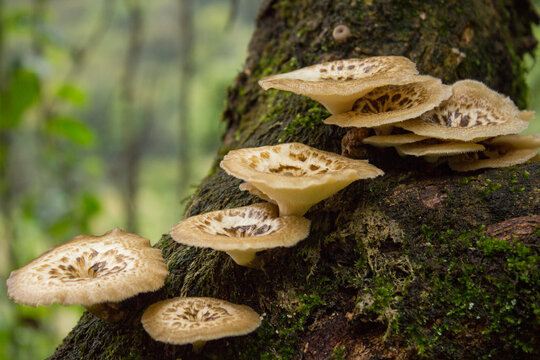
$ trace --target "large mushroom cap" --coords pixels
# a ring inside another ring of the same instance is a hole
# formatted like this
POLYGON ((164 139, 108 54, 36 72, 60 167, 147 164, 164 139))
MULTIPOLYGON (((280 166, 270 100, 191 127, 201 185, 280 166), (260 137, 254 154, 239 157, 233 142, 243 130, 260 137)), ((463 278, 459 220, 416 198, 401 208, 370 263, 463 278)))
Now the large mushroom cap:
POLYGON ((277 247, 292 247, 309 235, 310 221, 304 217, 296 216, 286 216, 278 217, 278 211, 275 205, 267 203, 260 203, 248 206, 211 212, 187 218, 175 225, 170 232, 173 239, 180 243, 192 246, 209 247, 215 250, 228 252, 238 264, 245 265, 252 261, 256 252, 277 247))
POLYGON ((528 118, 528 114, 520 112, 511 99, 492 90, 480 82, 471 80, 463 80, 457 82, 452 86, 453 94, 449 99, 443 102, 437 107, 415 119, 402 122, 395 125, 417 134, 436 138, 468 141, 500 135, 517 133, 527 128, 529 121, 523 120, 524 116, 528 118))
POLYGON ((355 101, 351 111, 334 115, 326 119, 323 123, 337 125, 341 127, 376 127, 415 118, 439 105, 442 101, 448 99, 452 94, 452 87, 442 84, 440 79, 429 76, 416 76, 411 78, 409 83, 401 85, 386 85, 378 87, 363 95, 355 101))
POLYGON ((150 306, 144 313, 141 320, 144 328, 152 338, 159 341, 178 345, 218 339, 224 337, 244 335, 253 331, 260 325, 260 316, 248 306, 235 304, 222 300, 203 297, 195 298, 174 298, 161 301, 150 306))
POLYGON ((266 90, 270 88, 289 91, 307 96, 321 103, 332 113, 339 113, 351 110, 353 103, 362 95, 377 87, 390 84, 403 84, 410 82, 408 78, 417 74, 416 65, 407 58, 399 56, 379 56, 362 59, 351 59, 328 62, 307 67, 295 71, 265 77, 259 81, 259 85, 266 90))
POLYGON ((117 228, 101 236, 92 236, 86 235, 78 236, 70 241, 52 248, 20 269, 13 271, 7 281, 8 296, 17 302, 28 306, 49 305, 55 302, 66 305, 77 304, 87 306, 105 302, 117 302, 142 292, 153 291, 163 286, 168 271, 159 249, 151 248, 149 240, 134 234, 127 233, 117 228))
POLYGON ((247 148, 230 151, 219 165, 228 173, 247 182, 278 204, 280 211, 280 215, 302 215, 312 206, 318 202, 332 195, 358 179, 372 178, 383 174, 383 171, 370 164, 365 160, 354 160, 332 153, 319 150, 300 143, 290 143, 273 146, 266 146, 255 148, 247 148))

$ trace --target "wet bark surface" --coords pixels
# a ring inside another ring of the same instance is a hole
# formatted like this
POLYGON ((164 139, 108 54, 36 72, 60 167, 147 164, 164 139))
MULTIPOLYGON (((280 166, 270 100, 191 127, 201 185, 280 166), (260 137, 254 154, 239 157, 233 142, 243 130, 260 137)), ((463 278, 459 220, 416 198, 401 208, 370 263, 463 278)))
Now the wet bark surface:
MULTIPOLYGON (((165 234, 158 244, 171 270, 163 289, 129 299, 119 304, 125 320, 110 325, 86 313, 50 359, 275 359, 404 359, 415 358, 460 359, 486 357, 499 358, 536 358, 540 353, 539 330, 539 220, 540 212, 539 163, 463 174, 453 173, 445 164, 430 164, 411 157, 401 158, 391 149, 382 150, 351 144, 355 156, 366 159, 386 172, 385 176, 355 183, 314 207, 305 216, 312 221, 311 235, 295 247, 262 252, 264 271, 240 267, 222 253, 179 245, 165 234), (155 301, 176 296, 213 296, 250 306, 263 316, 262 326, 253 334, 209 342, 200 354, 194 354, 190 346, 176 346, 153 341, 143 330, 139 320, 144 309, 155 301)), ((421 73, 441 77, 446 84, 465 78, 479 79, 524 106, 526 90, 521 59, 535 44, 529 26, 536 18, 527 1, 449 1, 428 3, 417 1, 267 1, 261 10, 245 67, 228 91, 228 100, 223 117, 228 126, 214 171, 201 184, 189 207, 186 216, 253 203, 261 200, 237 189, 241 181, 228 176, 216 165, 230 149, 297 141, 323 150, 341 153, 342 138, 348 130, 321 124, 329 114, 321 105, 298 95, 271 90, 264 93, 256 83, 261 77, 329 60, 380 55, 404 55, 416 62, 421 73), (349 27, 352 34, 345 42, 335 42, 331 32, 340 23, 349 27)))

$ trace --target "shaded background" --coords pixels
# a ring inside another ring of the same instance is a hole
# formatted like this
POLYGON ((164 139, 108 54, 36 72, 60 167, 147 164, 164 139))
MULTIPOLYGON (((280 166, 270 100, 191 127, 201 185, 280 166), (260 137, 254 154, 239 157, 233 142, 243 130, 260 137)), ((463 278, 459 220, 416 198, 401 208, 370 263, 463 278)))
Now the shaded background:
MULTIPOLYGON (((10 271, 23 265, 50 247, 82 233, 101 234, 117 226, 140 234, 155 242, 181 218, 185 202, 201 179, 208 173, 219 146, 223 124, 219 122, 227 87, 242 68, 260 0, 108 0, 77 2, 53 0, 0 0, 0 283, 0 359, 39 359, 49 355, 79 318, 83 308, 58 306, 35 308, 20 306, 8 300, 4 283, 10 271)), ((529 57, 530 108, 540 113, 540 67, 529 57)), ((531 124, 527 132, 540 133, 539 120, 531 124)), ((535 28, 535 35, 540 37, 540 28, 535 28)))

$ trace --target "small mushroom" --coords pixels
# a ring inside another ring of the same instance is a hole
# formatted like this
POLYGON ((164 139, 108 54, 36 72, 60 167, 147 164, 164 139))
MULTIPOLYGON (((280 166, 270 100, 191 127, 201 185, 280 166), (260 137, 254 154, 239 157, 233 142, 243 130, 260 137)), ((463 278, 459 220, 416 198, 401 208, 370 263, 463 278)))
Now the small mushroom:
POLYGON ((328 62, 307 67, 287 73, 263 77, 258 84, 265 90, 272 88, 288 91, 307 96, 321 103, 333 114, 337 114, 351 110, 354 103, 359 97, 380 86, 393 84, 397 85, 409 83, 411 77, 417 74, 416 65, 407 58, 399 56, 380 56, 361 59, 351 59, 328 62))
POLYGON ((463 172, 472 171, 484 168, 500 168, 518 165, 534 159, 538 154, 537 149, 512 149, 514 150, 503 151, 494 155, 494 151, 486 152, 486 154, 480 153, 482 155, 491 156, 486 158, 479 158, 478 156, 470 157, 465 156, 452 158, 449 161, 449 165, 452 170, 463 172))
POLYGON ((439 105, 442 101, 448 99, 452 94, 452 87, 442 84, 440 79, 429 76, 416 76, 409 79, 410 83, 399 85, 386 85, 378 87, 363 95, 355 101, 351 111, 333 115, 324 121, 325 124, 337 125, 341 127, 378 127, 403 121, 409 119, 415 118, 439 105))
POLYGON ((13 271, 7 281, 8 296, 16 302, 30 306, 49 305, 56 303, 67 305, 82 305, 95 315, 107 321, 116 321, 121 315, 110 313, 116 306, 108 304, 118 302, 142 292, 154 291, 163 286, 168 271, 160 250, 151 247, 149 240, 134 234, 127 233, 118 228, 99 236, 80 235, 68 242, 54 247, 18 270, 13 271))
POLYGON ((488 145, 493 146, 502 147, 514 149, 536 149, 540 147, 540 135, 526 135, 513 134, 509 135, 504 135, 492 138, 484 142, 488 145))
POLYGON ((333 31, 332 35, 336 42, 343 42, 347 40, 347 39, 351 34, 350 29, 346 25, 340 24, 335 27, 333 31))
POLYGON ((228 337, 245 335, 257 329, 261 322, 259 315, 248 306, 235 304, 219 299, 204 297, 173 298, 161 301, 150 306, 143 314, 141 320, 143 327, 154 340, 177 345, 193 344, 194 352, 199 353, 207 341, 228 337))
POLYGON ((401 134, 383 135, 371 136, 364 139, 363 143, 378 147, 393 147, 417 142, 422 141, 429 138, 419 135, 412 133, 408 133, 406 134, 401 134))
POLYGON ((446 156, 486 150, 484 146, 480 144, 464 142, 441 142, 437 143, 429 142, 426 143, 422 142, 410 143, 412 144, 401 145, 396 147, 399 153, 406 155, 419 156, 446 156))
POLYGON ((279 206, 280 216, 289 215, 304 215, 310 207, 322 200, 327 198, 347 186, 354 181, 383 175, 383 171, 363 160, 354 160, 332 153, 319 150, 300 143, 288 143, 274 146, 266 146, 255 148, 247 148, 230 151, 224 158, 220 165, 227 173, 245 181, 269 198, 276 202, 279 206))
POLYGON ((292 247, 309 235, 310 221, 302 216, 284 216, 278 217, 278 210, 275 205, 267 203, 259 203, 249 206, 216 211, 190 217, 181 221, 174 226, 170 232, 173 239, 178 242, 186 245, 211 248, 220 251, 225 251, 237 264, 255 268, 261 265, 256 256, 257 252, 277 247, 292 247))
POLYGON ((471 80, 464 80, 456 82, 452 87, 454 93, 449 99, 441 103, 438 107, 423 114, 418 118, 395 124, 397 126, 420 135, 443 139, 468 141, 508 134, 514 134, 526 129, 529 123, 523 118, 530 118, 530 112, 525 113, 519 111, 511 99, 492 90, 480 82, 471 80))

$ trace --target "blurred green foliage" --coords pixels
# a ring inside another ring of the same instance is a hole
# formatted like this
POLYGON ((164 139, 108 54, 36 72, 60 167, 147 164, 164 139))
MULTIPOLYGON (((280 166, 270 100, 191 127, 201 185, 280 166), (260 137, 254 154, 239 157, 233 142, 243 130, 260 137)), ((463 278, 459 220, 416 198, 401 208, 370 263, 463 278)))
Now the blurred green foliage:
MULTIPOLYGON (((183 109, 178 109, 179 68, 180 50, 179 37, 178 0, 140 1, 143 19, 140 62, 133 87, 133 118, 125 118, 125 104, 121 93, 129 27, 129 2, 108 0, 85 2, 68 2, 56 0, 0 0, 0 281, 3 285, 11 270, 20 267, 49 248, 82 233, 101 234, 117 226, 124 227, 126 215, 122 206, 122 187, 118 179, 123 176, 126 126, 135 127, 146 121, 150 124, 138 147, 142 157, 138 172, 139 177, 137 198, 138 232, 154 242, 182 217, 183 207, 181 202, 208 171, 219 144, 222 126, 219 120, 225 97, 225 90, 242 67, 260 1, 239 0, 233 23, 228 25, 232 9, 230 1, 209 0, 197 1, 194 10, 194 68, 190 90, 190 107, 186 121, 190 136, 191 176, 182 193, 178 193, 178 122, 183 109)), ((0 359, 37 359, 49 356, 82 314, 82 308, 57 306, 33 308, 16 304, 8 299, 5 286, 0 286, 0 359)))

